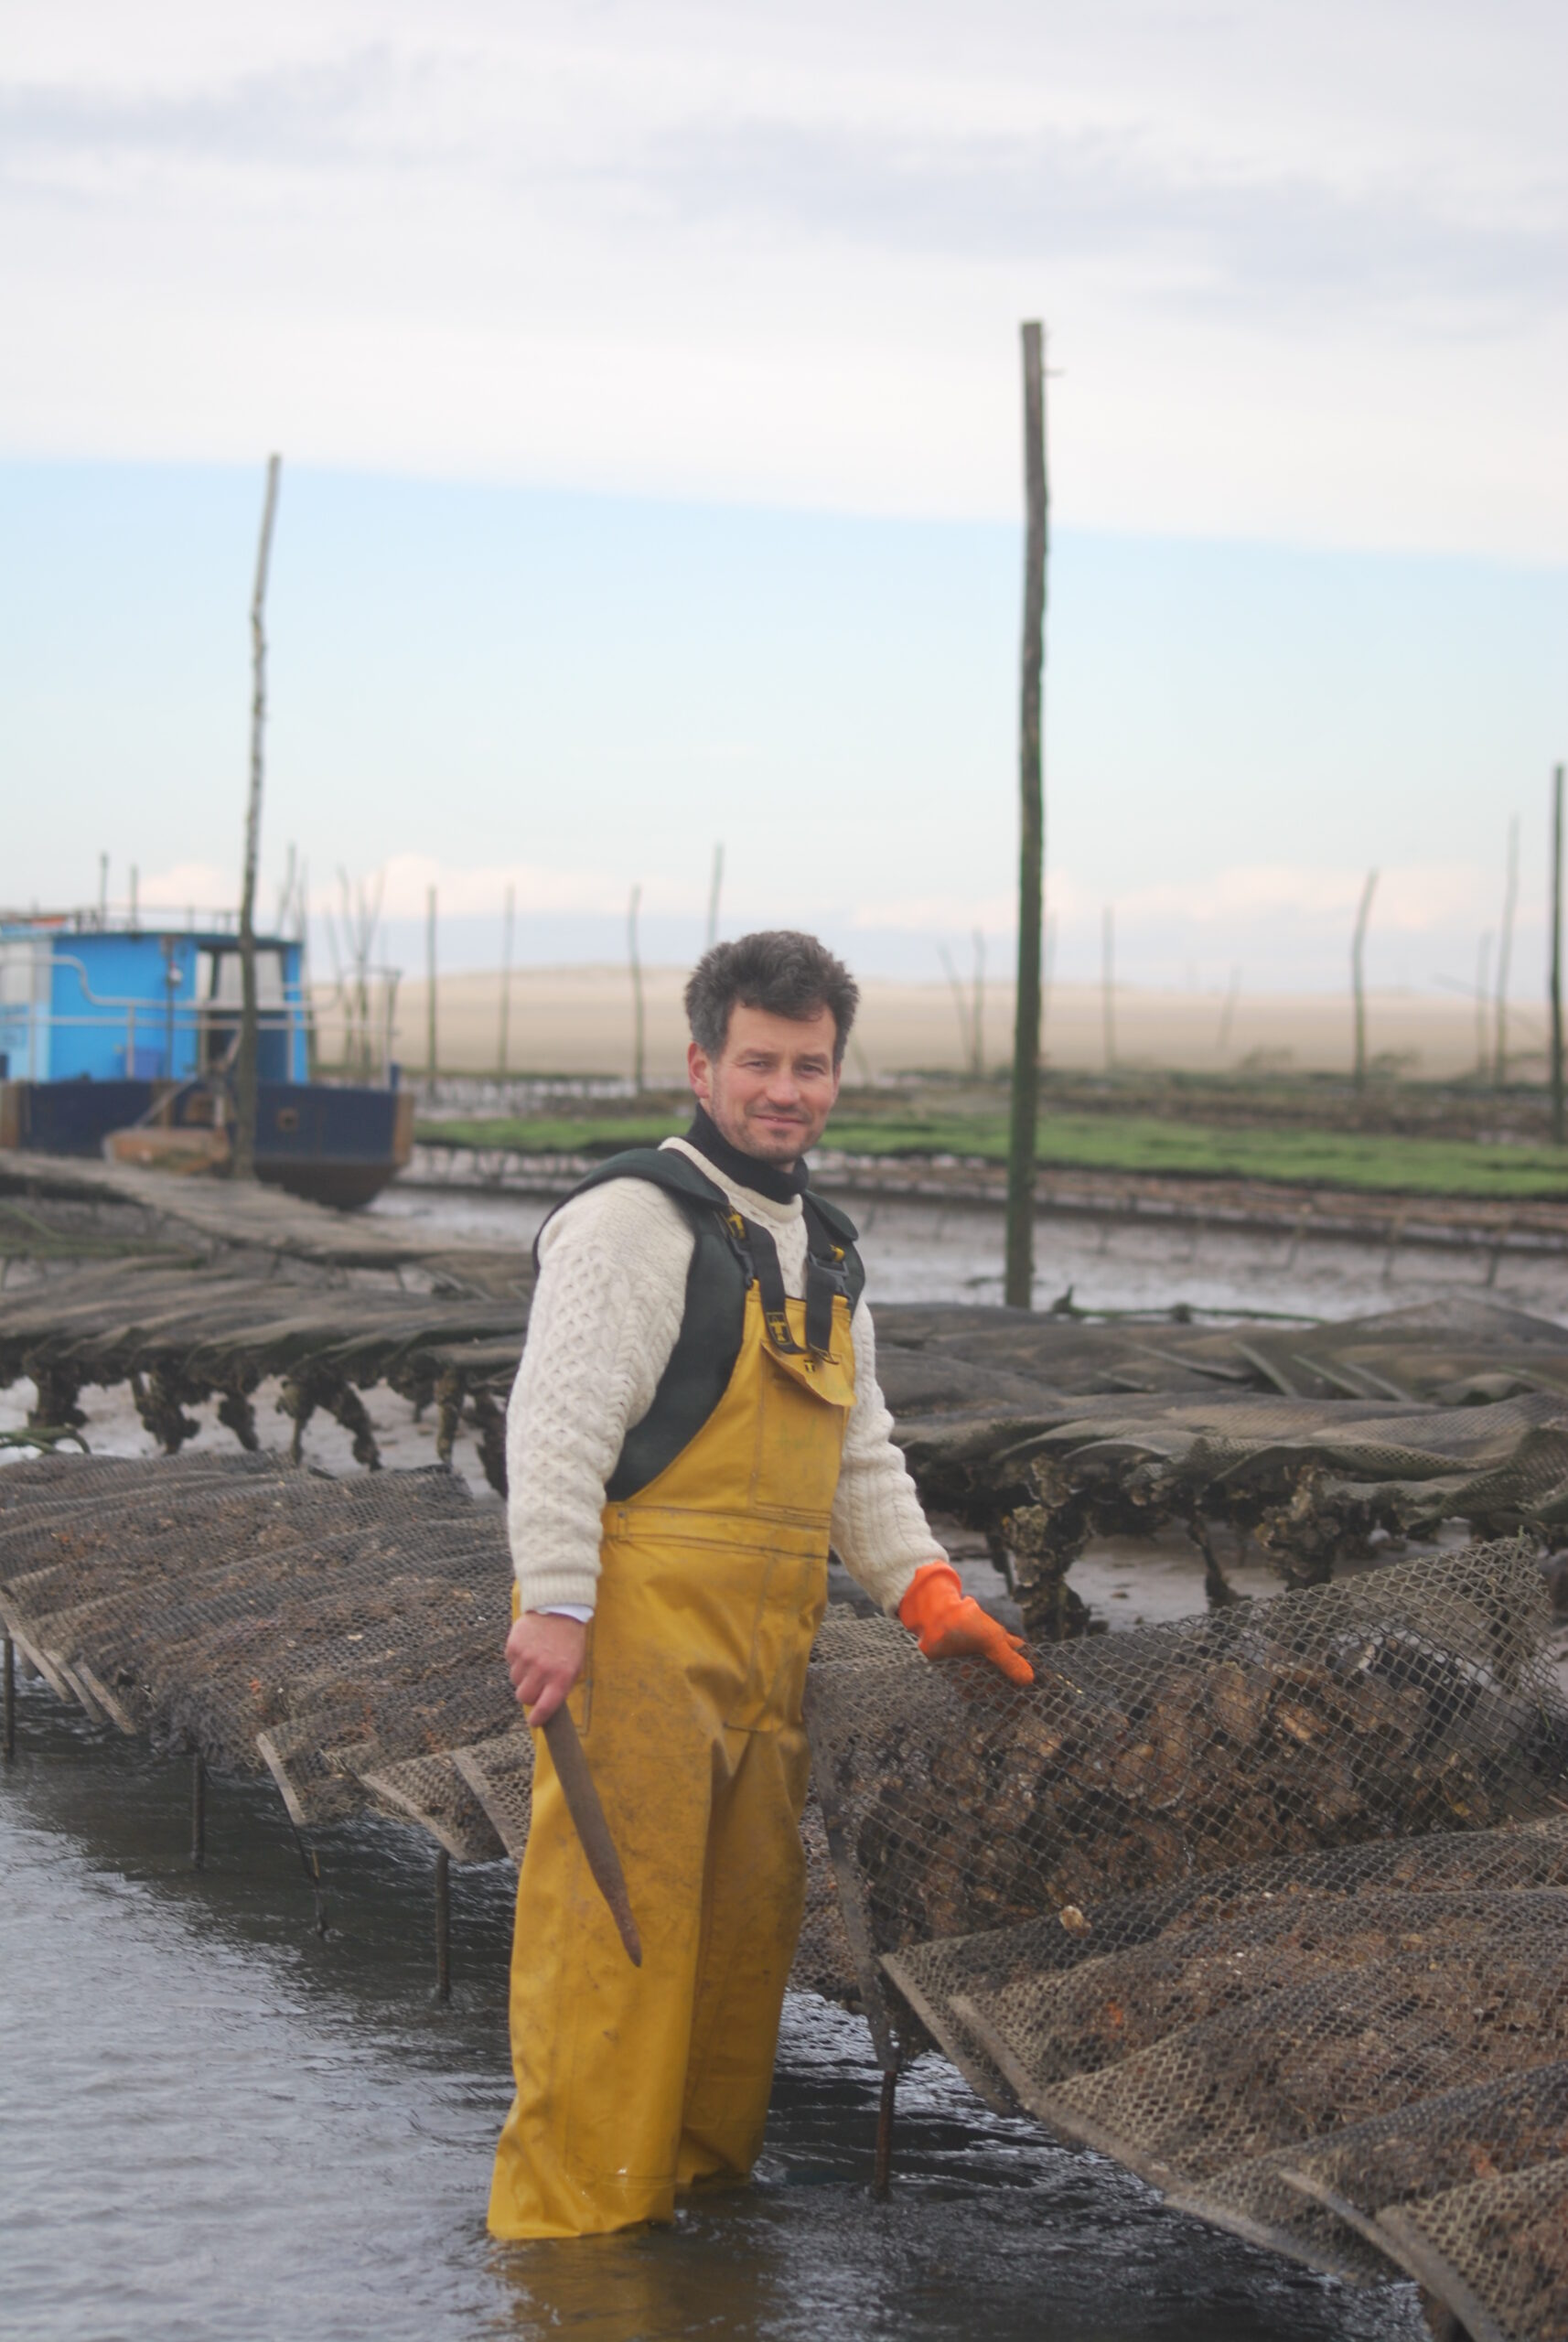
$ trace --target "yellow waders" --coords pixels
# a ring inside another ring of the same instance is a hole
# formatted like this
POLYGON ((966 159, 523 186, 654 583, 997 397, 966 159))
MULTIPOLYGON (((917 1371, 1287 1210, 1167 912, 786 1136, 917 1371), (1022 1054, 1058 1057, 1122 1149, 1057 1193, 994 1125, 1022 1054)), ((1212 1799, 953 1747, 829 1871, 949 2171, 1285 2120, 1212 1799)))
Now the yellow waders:
MULTIPOLYGON (((568 2237, 671 2218, 677 2189, 744 2179, 761 2148, 784 1991, 802 1916, 803 1859, 798 1827, 810 1767, 801 1713, 808 1655, 824 1608, 830 1517, 854 1378, 847 1304, 835 1297, 831 1358, 778 1351, 768 1340, 756 1282, 746 1291, 742 1345, 727 1390, 703 1428, 642 1492, 603 1511, 602 1570, 585 1673, 569 1702, 621 1857, 644 1951, 634 1970, 584 1859, 542 1738, 536 1735, 532 1826, 520 1879, 510 1991, 516 2096, 498 2148, 489 2214, 489 2229, 502 2239, 568 2237)), ((788 1302, 789 1329, 803 1345, 804 1304, 788 1302)))

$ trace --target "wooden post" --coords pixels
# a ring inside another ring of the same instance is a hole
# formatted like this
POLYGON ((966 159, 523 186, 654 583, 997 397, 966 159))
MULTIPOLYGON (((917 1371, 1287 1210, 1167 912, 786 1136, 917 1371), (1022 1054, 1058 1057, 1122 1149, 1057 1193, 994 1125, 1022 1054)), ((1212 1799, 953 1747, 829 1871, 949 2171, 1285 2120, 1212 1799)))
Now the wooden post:
POLYGON ((1564 768, 1560 762, 1554 768, 1552 792, 1552 825, 1551 988, 1552 1044, 1551 1083, 1552 1138, 1560 1145, 1564 1140, 1563 1037, 1562 978, 1563 818, 1564 768))
POLYGON ((510 994, 515 919, 515 885, 508 883, 505 897, 498 1060, 498 1074, 504 1081, 509 1072, 510 994))
POLYGON ((252 659, 252 687, 249 781, 239 932, 242 986, 242 1013, 235 1073, 236 1117, 231 1171, 237 1178, 255 1176, 258 1020, 254 919, 263 772, 263 753, 266 708, 266 647, 264 607, 282 457, 274 453, 269 459, 250 618, 252 659))
POLYGON ((1115 1059, 1114 1002, 1114 938, 1113 906, 1108 904, 1103 908, 1102 921, 1101 982, 1102 985, 1102 1023, 1104 1066, 1108 1074, 1114 1070, 1115 1059))
POLYGON ((893 2164, 895 2118, 897 2068, 884 2069, 881 2082, 872 2191, 874 2200, 886 2201, 890 2192, 893 2164))
POLYGON ((642 975, 639 953, 638 921, 641 890, 639 883, 632 887, 628 903, 628 958, 633 997, 634 1036, 633 1057, 633 1081, 635 1094, 640 1097, 645 1089, 645 1019, 642 975))
POLYGON ((426 1079, 427 1095, 434 1097, 437 1069, 437 889, 432 885, 427 891, 426 943, 426 981, 427 986, 426 1079))
POLYGON ((1351 961, 1354 1025, 1354 1086, 1358 1092, 1364 1090, 1367 1066, 1364 981, 1364 944, 1379 874, 1375 867, 1369 874, 1365 883, 1353 933, 1351 961))
POLYGON ((1037 1131, 1044 853, 1042 711, 1048 521, 1042 328, 1038 322, 1022 326, 1026 502, 1026 506, 1019 733, 1019 878, 1016 993, 1010 1114, 1004 1298, 1010 1307, 1032 1307, 1034 1272, 1034 1194, 1037 1131))
POLYGON ((974 1052, 969 1003, 950 951, 944 942, 937 947, 953 997, 959 1030, 961 1057, 966 1068, 972 1070, 974 1052))
POLYGON ((1495 1004, 1495 1039, 1493 1067, 1493 1086, 1499 1090, 1506 1085, 1508 1071, 1508 1033, 1507 1026, 1508 990, 1510 972, 1513 924, 1517 904, 1519 826, 1517 815, 1510 819, 1503 908, 1498 937, 1495 1004))
POLYGON ((724 865, 724 845, 722 841, 714 844, 711 878, 706 929, 705 949, 711 951, 717 940, 720 903, 724 865))
POLYGON ((444 2004, 451 2000, 450 1899, 450 1855, 446 1848, 439 1847, 435 1855, 435 1997, 444 2004))
POLYGON ((973 962, 973 989, 971 1025, 972 1072, 976 1082, 983 1081, 985 1075, 984 1026, 985 952, 983 932, 978 928, 972 931, 973 962))

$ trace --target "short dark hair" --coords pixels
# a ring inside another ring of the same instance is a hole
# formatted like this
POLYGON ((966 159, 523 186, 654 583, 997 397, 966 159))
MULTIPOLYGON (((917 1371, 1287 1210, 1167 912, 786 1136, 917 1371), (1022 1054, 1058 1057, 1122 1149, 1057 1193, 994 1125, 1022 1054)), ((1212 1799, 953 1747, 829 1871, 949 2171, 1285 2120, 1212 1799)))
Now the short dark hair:
POLYGON ((699 961, 685 989, 684 1001, 693 1037, 709 1058, 720 1057, 725 1044, 732 1009, 737 1003, 784 1017, 805 1019, 824 1007, 832 1015, 835 1027, 833 1063, 841 1064, 859 1002, 859 989, 847 968, 813 936, 796 930, 763 930, 712 946, 699 961))

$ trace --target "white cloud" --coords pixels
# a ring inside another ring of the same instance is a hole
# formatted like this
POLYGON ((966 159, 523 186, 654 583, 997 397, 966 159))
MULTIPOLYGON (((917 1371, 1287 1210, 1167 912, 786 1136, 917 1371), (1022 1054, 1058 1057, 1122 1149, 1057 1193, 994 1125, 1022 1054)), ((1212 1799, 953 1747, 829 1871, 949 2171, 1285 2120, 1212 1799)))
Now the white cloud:
POLYGON ((253 457, 274 443, 300 460, 891 510, 1011 513, 1016 507, 1015 320, 1044 311, 1065 373, 1052 392, 1061 511, 1086 523, 1564 555, 1568 516, 1556 387, 1568 363, 1568 173, 1556 117, 1568 18, 1544 0, 1488 14, 1445 0, 1304 0, 1204 16, 1172 0, 1079 0, 1044 11, 1017 0, 874 0, 747 12, 701 0, 599 5, 456 0, 439 14, 379 0, 284 0, 264 12, 61 0, 13 28, 0 78, 0 232, 9 339, 0 442, 18 452, 253 457))
MULTIPOLYGON (((1223 869, 1209 879, 1182 886, 1160 885, 1130 891, 1117 901, 1117 911, 1130 919, 1178 917, 1200 925, 1235 925, 1287 918, 1305 923, 1339 923, 1354 918, 1367 878, 1365 871, 1281 865, 1223 869)), ((1440 931, 1462 918, 1479 918, 1493 900, 1490 877, 1462 865, 1413 865, 1380 873, 1371 913, 1379 928, 1413 934, 1440 931)))
POLYGON ((138 902, 143 910, 164 909, 182 913, 193 908, 199 912, 236 908, 239 897, 239 872, 220 870, 209 863, 192 861, 179 863, 139 879, 138 902))

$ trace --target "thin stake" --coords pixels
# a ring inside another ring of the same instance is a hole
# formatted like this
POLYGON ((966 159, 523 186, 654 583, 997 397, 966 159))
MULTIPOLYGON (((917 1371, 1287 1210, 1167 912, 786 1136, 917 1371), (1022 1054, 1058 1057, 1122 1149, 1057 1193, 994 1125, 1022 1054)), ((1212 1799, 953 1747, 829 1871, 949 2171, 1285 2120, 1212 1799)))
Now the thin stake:
POLYGON ((884 2071, 882 2078, 872 2193, 875 2200, 886 2201, 890 2194, 894 2144, 894 2128, 897 2068, 893 2068, 884 2071))
POLYGON ((503 929, 498 1067, 499 1075, 504 1081, 509 1069, 510 1000, 515 919, 515 886, 509 883, 506 891, 503 929))
POLYGON ((1352 939, 1351 967, 1354 1017, 1354 1086, 1359 1092, 1365 1087, 1367 1066, 1364 975, 1364 945, 1379 874, 1375 867, 1369 874, 1364 886, 1352 939))
POLYGON ((258 1018, 254 919, 264 764, 264 732, 266 714, 266 644, 264 607, 282 458, 274 452, 268 459, 265 492, 250 618, 252 656, 252 686, 250 766, 239 932, 242 986, 241 1025, 235 1068, 236 1123, 231 1166, 234 1177, 253 1178, 255 1172, 258 1018))
POLYGON ((983 933, 979 928, 972 930, 973 964, 973 988, 971 1024, 972 1073, 976 1081, 983 1081, 985 1074, 984 1035, 985 951, 983 933))
POLYGON ((1035 1179, 1037 1138, 1044 858, 1042 713, 1048 521, 1042 327, 1028 321, 1022 326, 1025 461, 1026 512, 1019 732, 1019 886, 1015 1009, 1010 1114, 1004 1298, 1009 1306, 1030 1308, 1033 1297, 1035 1179))
POLYGON ((1564 1142, 1563 1036, 1562 981, 1564 767, 1560 763, 1554 768, 1552 795, 1552 940, 1551 962, 1552 1055, 1551 1074, 1552 1133, 1554 1143, 1561 1144, 1564 1142))
POLYGON ((717 940, 720 902, 724 865, 725 848, 722 841, 715 843, 713 860, 707 918, 705 949, 711 951, 717 940))
POLYGON ((433 1097, 436 1080, 437 1050, 436 940, 437 930, 437 890, 434 885, 427 889, 426 949, 427 1022, 426 1050, 428 1091, 433 1097))
POLYGON ((939 943, 938 951, 953 996, 959 1029, 961 1055, 967 1066, 972 1069, 974 1054, 970 1005, 948 947, 943 943, 939 943))
POLYGON ((1107 1074, 1115 1069, 1114 998, 1114 923, 1113 906, 1106 904, 1102 916, 1102 1019, 1104 1062, 1107 1074))
POLYGON ((202 1754, 199 1750, 193 1752, 191 1768, 191 1862, 193 1868, 199 1870, 206 1866, 206 1807, 207 1772, 202 1754))
POLYGON ((450 2002, 451 1993, 450 1919, 450 1855, 446 1847, 437 1849, 435 1864, 435 1988, 437 1999, 444 2004, 450 2002))
POLYGON ((639 951, 638 924, 641 888, 639 883, 631 888, 628 916, 628 943, 634 1016, 633 1076, 634 1091, 639 1097, 645 1090, 645 1015, 642 973, 639 951))
POLYGON ((1499 930, 1495 1003, 1495 1040, 1493 1071, 1494 1086, 1499 1090, 1506 1085, 1508 1075, 1508 991, 1510 971, 1512 937, 1518 891, 1519 834, 1518 816, 1512 817, 1509 825, 1504 901, 1499 930))
POLYGON ((14 1761, 16 1751, 16 1674, 15 1644, 12 1637, 8 1633, 4 1636, 3 1653, 4 1698, 4 1756, 6 1762, 14 1761))

